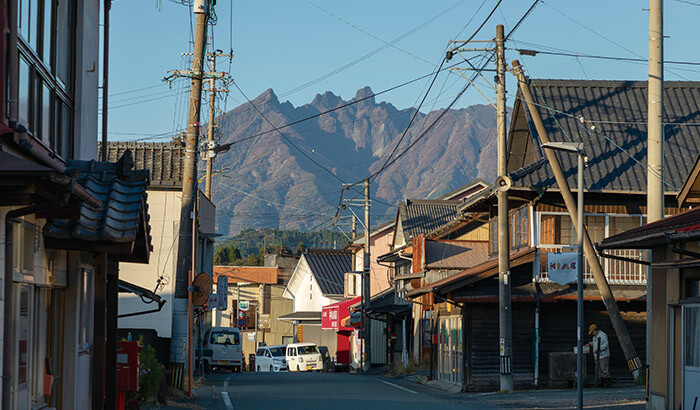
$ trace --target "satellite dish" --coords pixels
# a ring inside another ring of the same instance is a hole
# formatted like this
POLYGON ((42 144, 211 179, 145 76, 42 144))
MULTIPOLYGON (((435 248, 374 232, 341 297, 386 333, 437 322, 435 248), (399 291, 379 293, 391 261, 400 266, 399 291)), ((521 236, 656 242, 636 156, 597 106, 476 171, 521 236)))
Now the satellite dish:
POLYGON ((206 273, 199 273, 195 278, 192 284, 194 290, 192 294, 192 302, 194 306, 201 307, 205 305, 208 300, 211 290, 211 280, 210 276, 206 273))
POLYGON ((498 177, 495 182, 495 186, 498 191, 503 192, 507 191, 511 188, 512 184, 512 179, 508 176, 504 175, 499 177, 498 177))

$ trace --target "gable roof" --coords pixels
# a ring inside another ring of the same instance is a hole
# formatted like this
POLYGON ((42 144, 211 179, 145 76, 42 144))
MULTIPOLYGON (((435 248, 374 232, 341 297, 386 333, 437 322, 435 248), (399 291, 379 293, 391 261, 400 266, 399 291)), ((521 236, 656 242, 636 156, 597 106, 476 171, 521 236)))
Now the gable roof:
MULTIPOLYGON (((120 158, 127 149, 132 152, 135 168, 140 169, 146 169, 150 171, 151 180, 149 188, 182 188, 184 166, 185 150, 184 144, 178 140, 174 140, 170 142, 129 142, 109 141, 107 145, 108 149, 107 153, 108 161, 115 161, 120 158)), ((98 151, 101 153, 101 142, 98 147, 98 151)))
POLYGON ((406 199, 405 203, 400 205, 398 212, 404 237, 407 239, 418 235, 422 233, 428 233, 456 219, 458 215, 458 206, 463 202, 458 200, 435 200, 413 199, 406 199))
POLYGON ((306 261, 319 287, 324 295, 342 295, 344 292, 344 274, 351 271, 352 253, 342 250, 322 250, 308 249, 302 256, 306 261))
MULTIPOLYGON (((641 193, 646 191, 647 82, 637 81, 531 80, 530 87, 550 140, 583 142, 588 161, 584 174, 585 184, 588 191, 641 193), (581 122, 581 116, 587 121, 581 122)), ((700 122, 700 82, 686 82, 666 81, 665 86, 665 169, 666 191, 672 194, 680 190, 700 150, 700 127, 683 125, 700 122)), ((509 141, 509 172, 524 167, 538 159, 544 157, 536 131, 521 100, 516 99, 509 141)), ((514 187, 536 188, 548 188, 556 185, 549 163, 534 169, 514 182, 514 187)), ((576 158, 574 153, 556 152, 571 187, 576 187, 576 158)))

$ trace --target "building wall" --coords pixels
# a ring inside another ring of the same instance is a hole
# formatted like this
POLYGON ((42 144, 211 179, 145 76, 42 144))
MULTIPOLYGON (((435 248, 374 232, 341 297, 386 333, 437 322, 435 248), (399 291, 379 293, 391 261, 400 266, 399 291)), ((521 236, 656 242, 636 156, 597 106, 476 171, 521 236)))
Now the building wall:
MULTIPOLYGON (((166 302, 160 312, 137 316, 120 318, 117 326, 122 329, 155 329, 158 333, 158 337, 171 338, 173 299, 175 280, 177 249, 177 237, 180 214, 180 190, 149 190, 147 199, 149 210, 153 250, 148 264, 126 263, 120 263, 120 278, 126 281, 148 289, 154 289, 159 276, 163 275, 166 280, 164 286, 157 292, 166 302)), ((136 295, 129 293, 119 293, 119 314, 153 309, 153 304, 146 304, 136 295)))
MULTIPOLYGON (((391 286, 389 281, 391 269, 390 267, 380 265, 377 261, 377 256, 386 254, 391 251, 394 231, 393 227, 373 235, 370 239, 370 293, 373 296, 387 289, 391 286)), ((361 248, 354 253, 354 271, 362 271, 364 266, 364 248, 361 248)))
POLYGON ((294 312, 308 311, 321 312, 322 307, 337 301, 324 296, 309 267, 304 257, 302 257, 297 265, 288 285, 283 294, 283 296, 294 300, 294 312))

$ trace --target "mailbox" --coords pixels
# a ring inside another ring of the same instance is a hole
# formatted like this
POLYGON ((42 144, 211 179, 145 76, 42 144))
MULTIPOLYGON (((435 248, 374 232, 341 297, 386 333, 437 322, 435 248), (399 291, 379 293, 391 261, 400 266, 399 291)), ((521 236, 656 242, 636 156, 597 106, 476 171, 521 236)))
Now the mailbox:
POLYGON ((142 349, 137 341, 119 341, 117 347, 117 391, 138 391, 139 385, 139 353, 142 349))

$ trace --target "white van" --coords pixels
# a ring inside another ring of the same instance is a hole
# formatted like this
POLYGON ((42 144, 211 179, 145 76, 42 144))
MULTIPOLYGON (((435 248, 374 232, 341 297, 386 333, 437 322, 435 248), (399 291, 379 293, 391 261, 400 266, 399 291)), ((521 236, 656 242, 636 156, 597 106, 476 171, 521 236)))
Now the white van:
POLYGON ((207 371, 213 367, 230 368, 237 372, 241 372, 242 360, 242 351, 240 329, 231 327, 212 327, 205 335, 202 348, 205 370, 207 371))
POLYGON ((286 350, 286 358, 288 365, 290 371, 323 371, 323 360, 317 345, 313 343, 295 343, 287 345, 286 350))
POLYGON ((288 367, 286 359, 286 345, 280 345, 278 346, 260 346, 256 352, 255 363, 257 372, 274 372, 287 371, 288 367))

